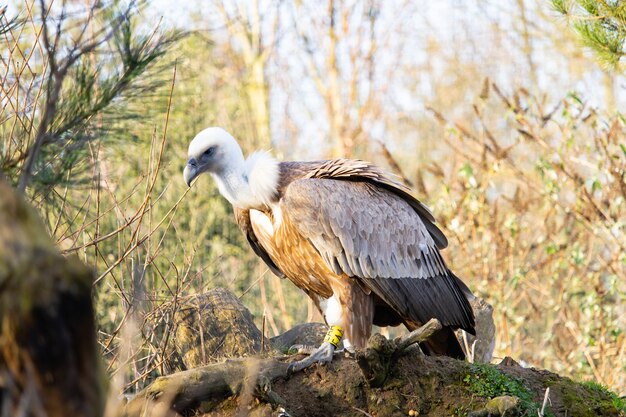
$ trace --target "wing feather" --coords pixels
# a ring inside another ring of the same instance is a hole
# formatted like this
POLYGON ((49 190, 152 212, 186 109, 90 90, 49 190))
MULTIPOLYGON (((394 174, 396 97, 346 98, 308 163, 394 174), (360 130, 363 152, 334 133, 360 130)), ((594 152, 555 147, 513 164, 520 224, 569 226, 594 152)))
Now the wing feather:
POLYGON ((271 258, 267 251, 262 246, 254 232, 251 223, 249 210, 245 209, 240 209, 233 207, 235 218, 240 228, 246 237, 255 254, 260 257, 274 274, 281 278, 286 278, 285 274, 281 271, 271 258))
POLYGON ((310 166, 307 163, 301 164, 307 171, 305 175, 306 178, 330 178, 351 181, 364 181, 373 183, 399 196, 403 199, 420 215, 424 222, 426 228, 434 240, 438 248, 442 249, 446 247, 448 243, 447 239, 435 224, 435 219, 430 210, 418 200, 412 196, 410 189, 402 184, 394 180, 387 174, 375 166, 361 160, 339 159, 322 161, 310 166))
POLYGON ((433 317, 438 318, 444 325, 463 328, 473 332, 474 321, 471 307, 453 275, 449 271, 437 249, 438 245, 418 211, 402 197, 372 183, 322 178, 307 178, 294 181, 286 187, 280 203, 285 216, 313 245, 328 265, 337 273, 343 273, 359 279, 406 320, 424 322, 433 317))
POLYGON ((447 269, 440 258, 435 243, 418 214, 401 198, 384 190, 377 190, 373 184, 312 178, 294 181, 286 190, 281 203, 285 207, 282 211, 290 218, 303 235, 311 241, 318 250, 330 259, 336 258, 343 271, 349 275, 377 278, 428 277, 447 273, 447 269), (355 274, 353 269, 371 269, 370 274, 355 274), (361 268, 361 263, 371 263, 370 268, 361 268))

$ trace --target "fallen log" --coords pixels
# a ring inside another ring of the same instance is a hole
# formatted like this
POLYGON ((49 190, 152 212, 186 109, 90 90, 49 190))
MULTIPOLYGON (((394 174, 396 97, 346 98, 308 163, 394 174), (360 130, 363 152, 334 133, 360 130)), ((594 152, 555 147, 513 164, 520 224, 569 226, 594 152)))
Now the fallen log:
MULTIPOLYGON (((597 386, 580 384, 546 371, 524 368, 508 357, 499 365, 473 364, 449 358, 424 356, 415 344, 425 339, 440 326, 436 321, 431 321, 421 328, 405 336, 390 340, 380 335, 373 335, 366 349, 358 350, 354 356, 347 357, 337 354, 331 364, 311 367, 295 374, 288 374, 288 363, 303 356, 283 356, 284 348, 298 341, 319 342, 322 333, 316 324, 302 325, 270 340, 274 348, 256 355, 280 355, 272 358, 267 356, 229 359, 159 378, 138 393, 120 413, 129 417, 154 415, 163 416, 193 415, 222 417, 227 416, 283 417, 352 416, 364 415, 389 416, 490 415, 535 415, 542 408, 545 395, 549 392, 549 411, 555 416, 626 416, 626 407, 621 406, 617 396, 597 386)), ((226 326, 236 333, 243 331, 256 339, 249 345, 244 341, 235 346, 258 346, 258 331, 246 328, 254 325, 236 297, 225 297, 222 290, 214 290, 202 300, 215 300, 208 304, 225 309, 224 302, 228 300, 235 305, 228 314, 249 319, 229 321, 237 325, 226 326)), ((210 321, 225 319, 215 309, 202 307, 193 316, 203 319, 186 322, 195 333, 203 332, 205 340, 216 334, 225 341, 230 335, 208 331, 215 328, 210 321)), ((485 338, 477 340, 484 345, 474 348, 477 358, 486 358, 490 355, 491 307, 484 308, 485 338)), ((214 350, 224 356, 232 347, 216 344, 221 348, 214 350)))
MULTIPOLYGON (((272 384, 279 379, 288 380, 291 376, 288 370, 289 363, 297 359, 292 356, 283 356, 279 358, 246 358, 234 359, 160 377, 145 389, 137 394, 125 407, 122 413, 125 417, 138 417, 158 412, 170 411, 182 413, 198 407, 204 400, 216 401, 235 395, 241 395, 263 399, 274 405, 284 403, 271 389, 272 384)), ((390 341, 380 335, 371 336, 367 349, 356 351, 357 362, 370 386, 375 387, 382 386, 393 370, 394 365, 410 346, 425 341, 436 331, 441 329, 441 325, 436 319, 432 319, 425 325, 406 335, 390 341)))
POLYGON ((294 357, 230 360, 158 379, 129 402, 124 411, 126 416, 167 416, 190 415, 209 417, 237 416, 274 417, 370 416, 387 417, 469 415, 495 415, 495 409, 508 417, 523 416, 537 416, 549 387, 549 401, 544 415, 567 416, 626 417, 626 407, 616 395, 594 384, 581 384, 547 371, 521 367, 511 360, 505 360, 501 365, 473 364, 451 358, 425 356, 416 349, 407 349, 398 361, 382 386, 372 388, 354 358, 338 356, 328 365, 312 367, 291 375, 286 374, 287 362, 294 357))
POLYGON ((247 394, 262 397, 270 391, 270 384, 279 378, 288 379, 288 373, 287 369, 289 363, 270 358, 266 359, 254 358, 239 358, 209 365, 157 378, 153 383, 134 397, 124 408, 122 415, 129 417, 136 417, 153 414, 158 410, 169 410, 180 413, 198 407, 201 402, 209 400, 218 401, 233 395, 247 394))

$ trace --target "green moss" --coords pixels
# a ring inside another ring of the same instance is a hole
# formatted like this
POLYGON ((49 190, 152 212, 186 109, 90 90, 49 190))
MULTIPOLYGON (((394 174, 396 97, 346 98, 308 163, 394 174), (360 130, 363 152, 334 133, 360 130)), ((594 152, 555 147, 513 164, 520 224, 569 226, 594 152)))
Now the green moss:
MULTIPOLYGON (((520 399, 518 407, 521 416, 537 416, 537 411, 542 406, 533 400, 534 395, 533 392, 526 388, 522 381, 506 374, 491 365, 483 364, 471 364, 466 375, 463 376, 462 381, 469 391, 481 397, 488 399, 500 396, 507 395, 514 396, 520 399)), ((553 414, 547 409, 545 416, 553 416, 553 414)))
POLYGON ((567 379, 563 379, 553 386, 561 391, 564 404, 567 409, 572 415, 584 417, 609 416, 626 416, 626 401, 596 382, 587 382, 577 383, 567 379))
POLYGON ((611 391, 606 387, 594 381, 589 381, 585 382, 582 382, 581 385, 587 388, 596 394, 597 398, 604 397, 609 399, 616 410, 626 414, 626 397, 620 397, 615 393, 611 391))

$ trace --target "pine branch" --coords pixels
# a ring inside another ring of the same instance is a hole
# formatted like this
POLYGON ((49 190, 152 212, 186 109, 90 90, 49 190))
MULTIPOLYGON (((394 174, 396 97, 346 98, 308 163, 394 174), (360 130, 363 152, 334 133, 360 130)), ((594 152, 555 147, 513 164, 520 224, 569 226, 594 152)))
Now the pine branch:
POLYGON ((568 19, 569 24, 577 33, 582 43, 596 54, 599 62, 608 69, 623 71, 621 61, 626 53, 626 3, 622 1, 596 0, 551 0, 553 8, 568 19))
MULTIPOLYGON (((34 140, 29 148, 21 170, 18 188, 23 191, 29 183, 47 187, 69 181, 66 173, 82 159, 86 143, 96 137, 104 138, 114 131, 121 121, 131 119, 135 116, 123 110, 124 104, 133 96, 149 93, 157 88, 160 83, 151 81, 151 68, 182 35, 181 33, 163 33, 158 26, 150 34, 142 35, 134 24, 134 17, 138 14, 140 6, 134 1, 120 9, 117 2, 95 5, 87 9, 79 18, 73 17, 70 23, 63 6, 58 16, 49 16, 47 1, 39 0, 42 24, 42 43, 47 54, 48 70, 44 79, 45 99, 41 105, 42 111, 34 140), (109 123, 102 123, 103 119, 114 106, 116 110, 109 123), (69 34, 72 26, 77 28, 79 34, 72 38, 69 34)), ((80 175, 72 175, 72 181, 78 180, 80 175)))

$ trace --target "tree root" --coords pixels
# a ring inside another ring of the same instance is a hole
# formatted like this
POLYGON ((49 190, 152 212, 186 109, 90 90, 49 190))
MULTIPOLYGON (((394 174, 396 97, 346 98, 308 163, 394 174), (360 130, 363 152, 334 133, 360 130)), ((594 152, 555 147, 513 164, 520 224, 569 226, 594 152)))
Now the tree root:
POLYGON ((442 328, 441 323, 436 319, 432 319, 421 327, 413 331, 408 334, 397 338, 392 341, 379 334, 375 334, 369 339, 367 348, 363 350, 357 350, 356 358, 358 364, 366 379, 371 387, 381 387, 386 381, 398 359, 405 353, 410 346, 425 341, 434 333, 442 328))
POLYGON ((271 404, 279 404, 283 402, 276 394, 271 391, 271 382, 279 378, 287 378, 288 362, 281 362, 275 359, 241 358, 213 364, 157 378, 152 384, 137 394, 126 406, 121 415, 129 417, 137 417, 154 414, 156 410, 164 410, 168 408, 176 412, 181 412, 196 407, 203 401, 225 398, 232 395, 253 396, 264 399, 271 404))

